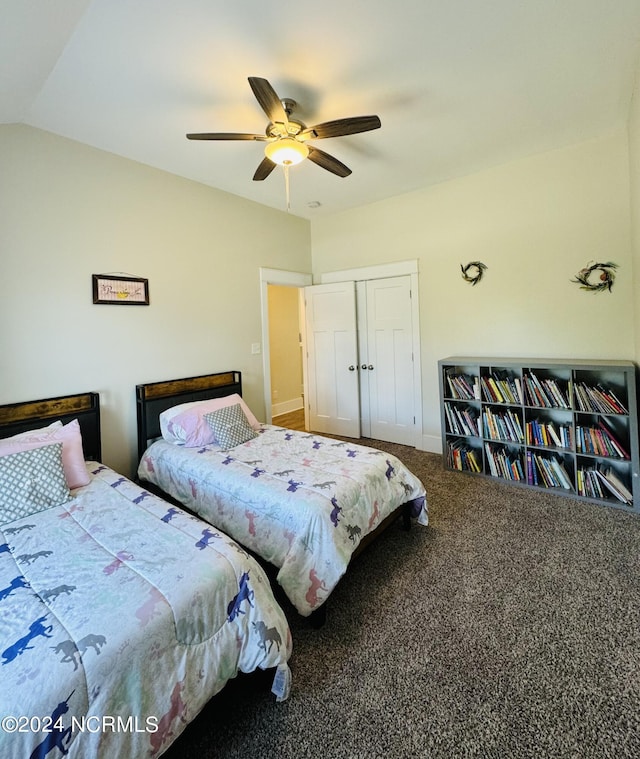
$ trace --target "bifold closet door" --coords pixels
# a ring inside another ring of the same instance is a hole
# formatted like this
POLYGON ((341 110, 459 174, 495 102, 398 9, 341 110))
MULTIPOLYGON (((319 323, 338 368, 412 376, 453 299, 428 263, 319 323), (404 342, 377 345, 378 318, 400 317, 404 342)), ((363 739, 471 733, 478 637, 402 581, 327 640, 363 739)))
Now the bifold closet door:
POLYGON ((355 288, 354 281, 305 287, 305 320, 307 359, 307 384, 309 425, 311 430, 357 438, 360 436, 360 414, 355 288))
POLYGON ((414 401, 413 333, 411 292, 411 279, 408 275, 383 279, 358 282, 358 315, 362 409, 362 433, 375 439, 409 445, 414 445, 415 430, 414 401))

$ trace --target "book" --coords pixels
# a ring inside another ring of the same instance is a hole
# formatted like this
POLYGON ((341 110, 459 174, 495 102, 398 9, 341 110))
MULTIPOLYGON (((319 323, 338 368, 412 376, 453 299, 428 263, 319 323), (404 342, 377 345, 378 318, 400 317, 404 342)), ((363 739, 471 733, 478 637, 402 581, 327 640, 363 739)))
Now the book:
POLYGON ((568 490, 572 490, 573 488, 572 484, 564 466, 558 459, 551 457, 550 463, 553 470, 561 487, 568 490))
POLYGON ((607 468, 604 472, 605 476, 619 491, 624 497, 627 503, 632 504, 633 500, 632 494, 617 476, 611 468, 607 468))
POLYGON ((562 447, 562 443, 560 438, 554 427, 553 423, 548 423, 547 428, 549 434, 556 446, 562 447))
POLYGON ((600 483, 604 485, 606 489, 620 501, 624 503, 631 503, 631 499, 627 499, 620 490, 603 472, 596 468, 593 470, 595 474, 599 479, 600 483))
POLYGON ((609 429, 603 421, 598 421, 598 427, 607 438, 611 444, 618 453, 620 457, 629 460, 630 456, 629 452, 623 447, 619 441, 609 429))

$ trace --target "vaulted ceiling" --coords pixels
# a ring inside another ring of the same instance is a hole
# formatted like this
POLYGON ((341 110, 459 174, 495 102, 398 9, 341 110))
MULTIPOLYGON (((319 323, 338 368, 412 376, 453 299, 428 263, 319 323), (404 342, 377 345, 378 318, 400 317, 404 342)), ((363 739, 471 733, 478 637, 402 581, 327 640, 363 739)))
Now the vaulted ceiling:
POLYGON ((308 125, 344 117, 377 114, 383 124, 379 130, 313 142, 354 170, 350 177, 340 178, 307 161, 290 169, 291 213, 309 218, 374 202, 522 157, 604 135, 625 125, 640 53, 640 0, 371 0, 366 3, 326 0, 320 4, 303 0, 219 2, 207 0, 1 0, 0 13, 0 123, 25 123, 279 209, 285 209, 285 188, 282 168, 260 183, 251 179, 264 154, 264 141, 189 141, 188 132, 264 132, 268 120, 249 87, 248 76, 265 77, 280 96, 299 103, 295 115, 308 125))

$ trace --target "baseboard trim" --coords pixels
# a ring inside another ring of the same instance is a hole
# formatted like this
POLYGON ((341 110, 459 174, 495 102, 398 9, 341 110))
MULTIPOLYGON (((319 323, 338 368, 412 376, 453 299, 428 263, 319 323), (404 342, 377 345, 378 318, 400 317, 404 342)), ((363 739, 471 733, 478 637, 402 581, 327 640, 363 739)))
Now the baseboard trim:
POLYGON ((443 453, 442 446, 442 441, 441 437, 432 435, 427 435, 423 434, 421 440, 421 444, 418 449, 428 452, 439 454, 441 455, 443 453))
POLYGON ((302 395, 300 397, 278 403, 272 403, 272 417, 274 417, 295 411, 302 410, 304 406, 302 395))

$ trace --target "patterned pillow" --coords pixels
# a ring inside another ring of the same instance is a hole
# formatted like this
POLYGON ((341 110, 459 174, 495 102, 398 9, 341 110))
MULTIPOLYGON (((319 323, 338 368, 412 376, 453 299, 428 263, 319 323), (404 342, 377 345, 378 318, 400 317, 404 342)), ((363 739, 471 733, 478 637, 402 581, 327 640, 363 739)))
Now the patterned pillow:
POLYGON ((0 456, 18 452, 62 441, 62 458, 65 475, 69 488, 75 488, 89 484, 90 478, 86 468, 83 450, 81 432, 78 419, 75 419, 63 426, 61 421, 55 422, 47 427, 22 433, 0 441, 0 456))
POLYGON ((67 502, 71 496, 65 477, 62 461, 62 443, 52 444, 15 453, 0 457, 0 525, 10 522, 67 502))
POLYGON ((244 413, 240 403, 224 407, 206 414, 204 416, 222 450, 227 450, 257 437, 257 432, 253 429, 244 413))

